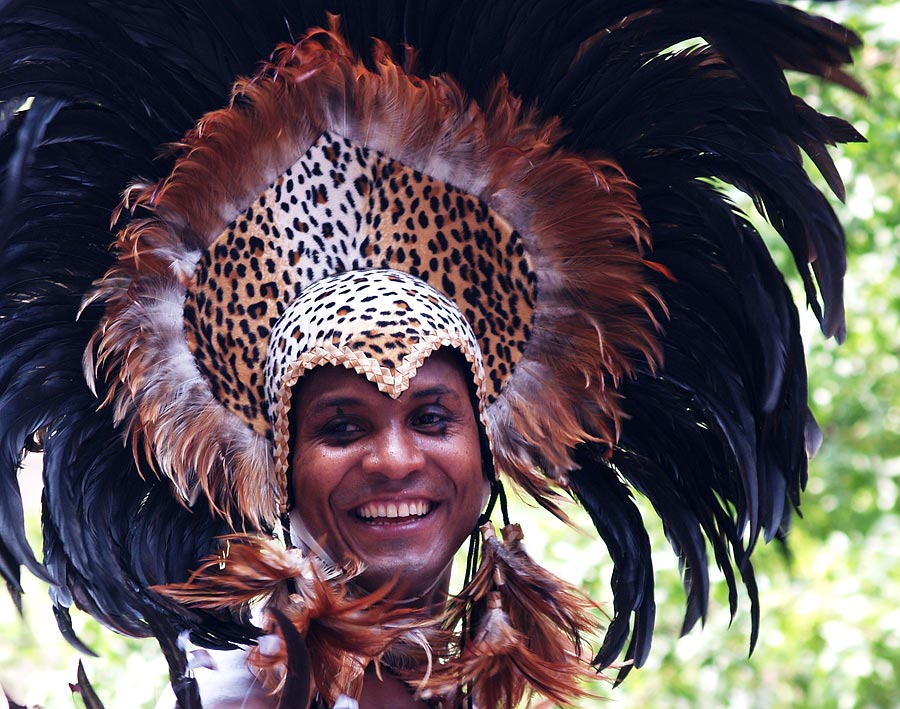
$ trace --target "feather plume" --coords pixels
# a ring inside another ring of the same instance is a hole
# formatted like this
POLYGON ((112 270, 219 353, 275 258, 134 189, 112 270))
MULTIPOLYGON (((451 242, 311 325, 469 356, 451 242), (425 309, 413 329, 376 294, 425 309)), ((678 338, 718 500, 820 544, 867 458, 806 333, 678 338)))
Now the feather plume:
POLYGON ((77 668, 77 681, 74 685, 70 683, 70 688, 73 694, 77 694, 81 697, 86 709, 104 709, 104 706, 89 680, 85 671, 81 660, 79 660, 77 668))
MULTIPOLYGON (((68 0, 21 1, 0 8, 0 290, 0 572, 15 595, 20 565, 53 583, 53 600, 64 613, 74 602, 122 633, 146 635, 148 607, 214 645, 254 637, 243 617, 185 609, 146 592, 148 586, 182 581, 228 529, 254 528, 258 520, 214 516, 201 504, 188 511, 174 496, 191 499, 204 485, 189 464, 176 492, 152 473, 186 457, 203 470, 215 468, 215 455, 193 456, 190 439, 162 460, 119 445, 130 425, 127 408, 98 410, 79 362, 104 313, 97 305, 80 306, 93 283, 112 267, 110 223, 125 184, 142 175, 120 216, 155 220, 142 204, 173 168, 174 156, 159 157, 159 145, 178 143, 202 116, 225 105, 235 76, 248 76, 275 44, 296 41, 308 27, 327 26, 326 10, 339 11, 350 50, 372 71, 386 51, 371 52, 373 35, 400 57, 404 45, 415 47, 415 77, 452 75, 457 89, 444 92, 447 102, 471 96, 506 125, 519 109, 497 97, 514 95, 548 131, 543 139, 587 160, 560 173, 588 175, 619 189, 617 220, 636 257, 612 279, 614 292, 637 271, 642 279, 629 317, 609 323, 590 303, 604 301, 603 287, 575 289, 592 314, 579 324, 575 313, 549 318, 545 355, 517 370, 521 393, 494 408, 495 428, 503 431, 520 416, 528 435, 507 434, 502 447, 510 468, 538 499, 551 501, 560 481, 586 506, 613 559, 614 616, 595 662, 604 667, 620 655, 639 666, 648 654, 654 617, 653 574, 646 531, 631 497, 634 490, 649 497, 682 561, 688 598, 685 630, 704 617, 708 597, 707 544, 724 572, 733 598, 741 577, 755 597, 749 556, 755 539, 783 536, 807 475, 806 447, 818 434, 807 408, 806 375, 794 304, 761 239, 716 186, 718 180, 745 191, 790 246, 811 307, 827 336, 843 337, 844 234, 824 196, 812 185, 799 156, 807 152, 838 198, 844 192, 826 147, 862 137, 843 120, 821 115, 792 95, 783 70, 801 71, 862 91, 844 68, 859 40, 845 27, 776 2, 676 0, 497 0, 485 3, 291 1, 258 5, 220 0, 183 0, 142 9, 114 0, 92 0, 90 13, 68 0), (40 562, 25 538, 17 476, 22 453, 41 430, 44 443, 44 554, 40 562), (622 358, 573 359, 570 382, 553 380, 553 362, 570 338, 579 345, 618 342, 622 358), (575 387, 588 379, 593 384, 585 399, 559 396, 560 420, 546 420, 539 405, 548 385, 575 387), (542 452, 544 425, 566 444, 551 454, 542 452), (699 38, 698 48, 672 52, 670 48, 699 38), (629 325, 635 318, 645 325, 636 340, 629 325)), ((159 240, 154 260, 138 241, 132 251, 179 288, 197 256, 159 240)), ((227 448, 242 439, 210 426, 203 397, 191 414, 227 448)), ((555 264, 581 277, 575 241, 555 264)), ((252 482, 245 505, 252 507, 275 492, 252 482)), ((99 401, 116 395, 102 379, 95 384, 99 401)), ((156 426, 159 437, 184 436, 183 428, 156 426)), ((211 499, 239 486, 205 486, 211 499)), ((221 191, 220 170, 212 170, 209 189, 221 191)), ((383 72, 392 82, 404 72, 385 65, 383 72)), ((155 425, 162 407, 149 406, 147 419, 155 425)))
POLYGON ((279 702, 279 709, 289 709, 293 707, 308 707, 312 689, 310 671, 312 663, 304 638, 286 615, 276 608, 271 608, 270 612, 277 625, 285 647, 284 677, 279 702))
POLYGON ((531 558, 524 549, 522 529, 518 524, 510 524, 501 529, 503 541, 498 550, 499 569, 504 582, 505 609, 514 627, 522 629, 528 638, 529 649, 540 657, 563 663, 574 654, 581 656, 583 637, 593 635, 597 623, 591 613, 599 610, 596 604, 575 587, 550 573, 531 558))
MULTIPOLYGON (((145 620, 155 609, 181 628, 194 628, 196 638, 220 646, 246 634, 238 619, 173 610, 145 589, 151 584, 181 579, 210 547, 211 538, 228 530, 228 524, 202 513, 190 515, 172 498, 169 484, 137 473, 148 461, 136 461, 125 447, 109 413, 95 410, 97 401, 86 384, 79 360, 101 313, 97 307, 79 308, 86 293, 112 263, 110 218, 123 186, 138 173, 161 176, 171 168, 168 160, 155 161, 159 145, 181 135, 212 102, 220 103, 239 64, 222 65, 229 76, 217 79, 192 69, 172 79, 185 55, 157 49, 175 36, 149 27, 160 17, 144 15, 144 26, 122 31, 133 13, 119 3, 94 4, 88 23, 82 9, 62 2, 5 4, 0 11, 0 62, 3 66, 3 133, 0 137, 0 176, 4 208, 0 231, 0 407, 4 412, 0 426, 0 556, 10 563, 0 569, 15 591, 19 564, 50 582, 55 614, 63 635, 76 647, 87 650, 71 629, 70 608, 74 603, 118 631, 139 637, 155 632, 145 620), (43 564, 38 563, 25 538, 17 476, 23 450, 34 450, 36 439, 44 449, 43 564), (170 80, 148 81, 148 77, 168 75, 170 80)), ((163 17, 161 27, 179 25, 163 17)))
POLYGON ((265 631, 283 638, 278 651, 263 653, 255 646, 249 658, 272 688, 280 692, 290 677, 300 670, 290 663, 297 661, 288 652, 298 645, 291 631, 286 637, 281 627, 286 621, 302 639, 310 660, 309 670, 317 690, 331 704, 340 692, 358 695, 365 669, 371 661, 378 662, 389 649, 398 644, 421 646, 421 631, 434 627, 436 621, 419 619, 419 611, 394 607, 384 602, 391 590, 390 585, 363 596, 353 595, 349 584, 363 569, 358 563, 345 568, 328 568, 314 556, 295 549, 284 549, 269 539, 246 535, 230 535, 222 539, 224 546, 219 554, 207 558, 185 583, 156 587, 156 591, 187 606, 210 610, 235 610, 260 601, 268 614, 265 631))
MULTIPOLYGON (((528 348, 510 376, 493 373, 487 419, 498 467, 515 479, 545 506, 557 512, 551 481, 564 482, 574 446, 589 440, 613 444, 621 425, 618 383, 634 375, 636 358, 653 368, 659 355, 655 309, 661 307, 642 255, 649 241, 633 185, 615 161, 601 156, 588 159, 558 149, 563 135, 557 119, 542 120, 498 81, 479 106, 449 77, 410 77, 381 44, 375 47, 373 72, 358 59, 333 20, 329 29, 312 29, 294 45, 282 45, 254 76, 236 83, 231 105, 208 115, 178 143, 179 156, 171 175, 156 183, 135 185, 127 194, 127 207, 135 217, 117 237, 118 262, 99 282, 89 302, 105 303, 106 313, 92 340, 88 368, 96 367, 109 387, 109 400, 137 450, 157 463, 186 498, 198 487, 214 509, 271 523, 285 502, 285 480, 276 478, 272 464, 271 425, 254 402, 265 401, 263 382, 250 393, 244 383, 252 374, 200 368, 184 336, 183 307, 191 273, 223 231, 328 129, 482 199, 520 232, 540 287, 528 348), (213 393, 223 378, 241 395, 235 402, 217 400, 213 393), (250 160, 245 146, 254 145, 250 160)), ((409 263, 375 259, 361 252, 353 255, 366 267, 414 269, 409 263)), ((280 308, 272 307, 257 325, 268 333, 280 308)), ((195 328, 210 348, 223 340, 195 328)), ((218 361, 235 361, 234 352, 216 350, 218 361)), ((439 281, 440 273, 412 270, 413 274, 439 281)), ((459 307, 471 308, 460 292, 459 307)))
POLYGON ((488 521, 481 528, 483 542, 481 563, 472 580, 460 594, 452 599, 445 622, 449 627, 464 620, 458 656, 437 665, 430 680, 423 682, 425 695, 445 695, 455 707, 463 687, 472 686, 477 705, 491 708, 517 706, 524 696, 537 693, 559 704, 568 705, 587 695, 581 683, 598 676, 581 654, 581 635, 593 632, 595 625, 588 612, 596 606, 568 584, 550 574, 528 557, 521 545, 522 535, 519 525, 509 525, 503 529, 503 541, 498 540, 492 524, 488 521))
POLYGON ((595 673, 586 659, 582 659, 570 652, 567 658, 550 659, 532 646, 526 633, 512 625, 510 618, 503 608, 502 591, 490 591, 473 636, 462 649, 458 658, 438 666, 422 692, 423 696, 442 695, 450 706, 455 706, 461 701, 463 688, 470 685, 477 705, 488 708, 517 707, 524 697, 537 693, 560 705, 572 705, 580 699, 591 695, 584 688, 583 681, 603 676, 595 673))

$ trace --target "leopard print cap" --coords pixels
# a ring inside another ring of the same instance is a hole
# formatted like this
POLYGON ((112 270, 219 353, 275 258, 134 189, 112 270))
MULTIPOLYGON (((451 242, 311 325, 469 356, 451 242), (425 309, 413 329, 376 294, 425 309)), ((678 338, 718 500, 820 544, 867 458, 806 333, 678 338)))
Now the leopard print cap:
POLYGON ((355 370, 377 386, 380 391, 397 399, 408 387, 417 370, 429 355, 443 346, 459 350, 470 365, 479 403, 479 416, 485 428, 485 375, 481 352, 471 327, 454 302, 420 279, 396 270, 380 269, 346 272, 320 280, 305 289, 277 321, 270 335, 264 372, 268 415, 274 429, 276 475, 286 483, 289 457, 291 395, 293 388, 306 371, 322 365, 339 365, 355 370))

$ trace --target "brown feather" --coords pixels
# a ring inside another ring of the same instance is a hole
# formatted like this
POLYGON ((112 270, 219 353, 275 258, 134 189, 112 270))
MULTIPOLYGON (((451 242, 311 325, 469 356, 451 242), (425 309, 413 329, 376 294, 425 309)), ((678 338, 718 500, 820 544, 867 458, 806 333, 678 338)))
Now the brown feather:
POLYGON ((581 655, 582 639, 596 632, 597 622, 594 614, 601 609, 579 589, 547 571, 529 556, 522 545, 523 536, 519 525, 513 523, 502 530, 503 542, 498 551, 498 562, 504 582, 504 605, 513 625, 522 630, 528 639, 529 649, 544 658, 563 662, 571 655, 573 647, 576 655, 581 655))
POLYGON ((486 602, 486 611, 474 637, 462 651, 459 658, 443 664, 436 669, 423 694, 444 696, 448 706, 456 706, 462 698, 462 688, 471 685, 476 705, 485 709, 510 708, 517 707, 525 696, 537 693, 558 704, 567 705, 591 694, 582 686, 585 680, 598 678, 587 661, 572 653, 556 661, 544 657, 533 651, 527 635, 512 625, 510 617, 502 608, 501 591, 492 591, 486 602))
MULTIPOLYGON (((237 608, 253 602, 265 601, 264 609, 275 608, 290 622, 305 641, 311 660, 311 672, 317 691, 332 704, 340 692, 359 695, 364 671, 369 663, 376 662, 394 645, 395 656, 405 648, 421 647, 428 632, 437 624, 423 619, 420 611, 398 608, 384 602, 392 587, 388 585, 369 595, 355 596, 349 582, 363 570, 359 564, 340 569, 329 569, 315 557, 294 549, 284 549, 269 539, 247 535, 231 535, 225 538, 222 553, 206 559, 186 583, 155 587, 156 591, 181 603, 212 610, 237 608), (295 592, 289 594, 286 582, 293 579, 295 592)), ((254 647, 249 659, 270 687, 277 689, 285 679, 286 644, 282 642, 278 651, 264 654, 254 647)), ((281 628, 276 619, 263 613, 265 632, 281 636, 281 628)))
POLYGON ((459 641, 458 656, 436 665, 431 678, 423 683, 425 696, 441 695, 454 707, 461 699, 462 688, 472 685, 477 705, 485 708, 514 707, 527 695, 536 693, 560 704, 570 704, 590 694, 584 689, 584 682, 598 677, 581 651, 582 637, 595 629, 592 613, 597 607, 573 587, 544 570, 526 555, 521 545, 521 529, 515 524, 503 529, 503 541, 498 540, 491 523, 481 526, 483 542, 481 563, 473 579, 450 604, 446 622, 448 628, 465 619, 468 625, 459 641))

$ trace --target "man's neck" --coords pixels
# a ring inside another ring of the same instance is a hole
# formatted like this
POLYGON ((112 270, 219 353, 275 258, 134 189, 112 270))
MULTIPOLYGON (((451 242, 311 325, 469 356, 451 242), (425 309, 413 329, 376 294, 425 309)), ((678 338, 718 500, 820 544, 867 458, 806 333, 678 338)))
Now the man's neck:
POLYGON ((392 709, 423 708, 429 705, 423 701, 415 699, 407 685, 387 671, 382 671, 380 679, 372 664, 366 669, 359 705, 360 709, 392 709))

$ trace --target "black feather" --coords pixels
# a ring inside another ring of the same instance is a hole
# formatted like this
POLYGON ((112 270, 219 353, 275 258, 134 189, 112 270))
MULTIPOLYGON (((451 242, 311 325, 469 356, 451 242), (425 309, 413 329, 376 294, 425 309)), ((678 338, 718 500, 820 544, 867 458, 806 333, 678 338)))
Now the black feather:
POLYGON ((88 678, 81 661, 79 661, 77 671, 77 685, 71 685, 73 693, 78 693, 81 697, 86 709, 104 709, 104 705, 96 693, 88 678))
MULTIPOLYGON (((614 567, 611 583, 614 596, 612 620, 594 660, 598 666, 605 667, 613 663, 619 656, 626 644, 630 643, 624 658, 640 668, 649 653, 655 617, 654 585, 650 543, 643 521, 628 489, 604 455, 582 445, 575 460, 581 467, 570 474, 571 489, 588 511, 610 554, 614 567), (634 612, 634 631, 631 630, 631 619, 634 612)), ((619 681, 630 672, 632 665, 626 665, 620 672, 619 681)))
POLYGON ((310 658, 306 642, 294 625, 281 610, 274 607, 271 611, 279 627, 287 652, 288 659, 286 675, 283 690, 279 699, 278 709, 291 709, 295 707, 305 707, 309 705, 311 687, 310 658))
POLYGON ((98 657, 98 654, 88 646, 78 637, 73 628, 70 614, 66 606, 54 604, 53 609, 55 619, 61 635, 70 645, 81 653, 93 657, 98 657))
MULTIPOLYGON (((23 616, 23 607, 22 600, 23 590, 21 584, 21 578, 19 560, 19 556, 9 549, 4 541, 0 540, 0 575, 4 580, 11 598, 20 616, 23 616)), ((5 531, 1 533, 4 539, 6 535, 5 531)))
MULTIPOLYGON (((0 250, 4 245, 6 230, 1 228, 10 220, 10 215, 17 205, 26 175, 32 166, 34 158, 34 146, 41 142, 48 125, 55 117, 62 105, 61 102, 39 96, 33 100, 32 110, 22 112, 20 122, 15 132, 16 144, 5 161, 5 177, 2 194, 0 198, 0 250)), ((15 95, 28 97, 27 89, 15 95)))
POLYGON ((182 709, 203 709, 197 681, 190 671, 187 656, 179 639, 179 632, 164 615, 148 607, 145 611, 145 615, 152 630, 168 663, 170 670, 170 682, 177 700, 177 708, 182 709))

